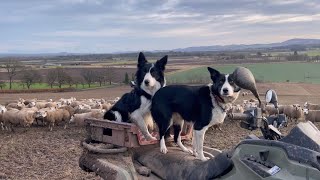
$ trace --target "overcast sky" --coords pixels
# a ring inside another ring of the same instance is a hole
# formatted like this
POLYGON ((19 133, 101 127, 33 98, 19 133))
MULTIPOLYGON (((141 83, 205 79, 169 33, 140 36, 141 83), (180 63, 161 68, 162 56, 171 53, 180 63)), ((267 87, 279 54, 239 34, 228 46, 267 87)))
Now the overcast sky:
POLYGON ((293 38, 320 38, 320 0, 194 0, 132 0, 126 1, 120 0, 10 0, 0 0, 0 53, 43 53, 66 52, 91 53, 105 53, 121 51, 144 50, 162 50, 195 46, 238 44, 265 43, 278 42, 293 38))

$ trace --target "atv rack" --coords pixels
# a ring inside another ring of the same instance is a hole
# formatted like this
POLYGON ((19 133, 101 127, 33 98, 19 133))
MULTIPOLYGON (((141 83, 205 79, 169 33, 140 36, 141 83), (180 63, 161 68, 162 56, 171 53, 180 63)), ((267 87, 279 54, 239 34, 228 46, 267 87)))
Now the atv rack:
MULTIPOLYGON (((143 135, 139 129, 135 124, 131 123, 125 123, 99 119, 85 119, 87 133, 88 139, 104 143, 108 143, 113 144, 119 146, 131 148, 134 147, 138 147, 144 145, 158 144, 158 140, 154 140, 150 141, 146 140, 143 135)), ((191 139, 192 131, 192 126, 185 123, 183 130, 181 133, 181 140, 187 140, 191 139)), ((159 139, 158 131, 153 131, 151 134, 159 139)), ((173 138, 169 137, 167 141, 173 141, 173 138)))

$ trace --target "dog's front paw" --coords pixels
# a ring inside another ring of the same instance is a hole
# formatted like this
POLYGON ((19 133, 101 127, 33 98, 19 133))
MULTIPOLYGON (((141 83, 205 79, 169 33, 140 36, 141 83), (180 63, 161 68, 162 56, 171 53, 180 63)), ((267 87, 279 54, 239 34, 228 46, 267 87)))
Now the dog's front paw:
POLYGON ((160 147, 160 152, 164 154, 166 154, 168 151, 165 145, 164 147, 160 147))
POLYGON ((210 158, 203 156, 197 156, 196 159, 198 159, 202 161, 206 161, 210 159, 210 158))
POLYGON ((151 136, 145 139, 149 140, 147 141, 156 141, 158 139, 155 137, 151 136))
POLYGON ((183 151, 191 154, 192 155, 193 155, 193 151, 190 149, 187 148, 183 149, 183 151))

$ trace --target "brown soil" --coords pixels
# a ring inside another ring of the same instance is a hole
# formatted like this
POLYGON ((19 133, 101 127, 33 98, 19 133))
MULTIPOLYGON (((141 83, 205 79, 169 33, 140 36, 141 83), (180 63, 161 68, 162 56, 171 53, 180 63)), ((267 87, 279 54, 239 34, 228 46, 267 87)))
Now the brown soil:
MULTIPOLYGON (((82 150, 80 146, 80 142, 85 136, 85 132, 83 128, 70 127, 66 131, 62 127, 56 127, 53 132, 49 132, 47 127, 31 127, 30 129, 16 128, 16 132, 0 131, 0 178, 5 177, 9 179, 101 179, 93 173, 87 173, 81 170, 78 165, 78 161, 82 150)), ((310 101, 316 103, 320 103, 320 92, 318 91, 320 85, 293 84, 273 83, 268 84, 258 84, 260 93, 263 94, 267 88, 274 88, 279 93, 279 100, 280 104, 304 103, 306 101, 310 101)), ((102 98, 112 99, 132 89, 127 86, 118 87, 107 88, 76 92, 56 93, 20 94, 10 94, 0 95, 0 104, 9 101, 16 100, 21 97, 26 99, 31 98, 45 99, 52 98, 54 99, 74 97, 79 98, 102 98)), ((210 129, 206 132, 205 145, 223 150, 228 149, 234 146, 248 135, 252 133, 260 136, 260 131, 251 131, 240 128, 238 121, 233 121, 227 120, 222 126, 222 131, 210 129)), ((295 124, 291 122, 288 127, 281 130, 285 135, 295 124)), ((244 97, 240 96, 238 102, 242 102, 243 99, 249 99, 253 97, 250 95, 244 97)), ((320 128, 320 123, 316 123, 316 127, 320 128)))

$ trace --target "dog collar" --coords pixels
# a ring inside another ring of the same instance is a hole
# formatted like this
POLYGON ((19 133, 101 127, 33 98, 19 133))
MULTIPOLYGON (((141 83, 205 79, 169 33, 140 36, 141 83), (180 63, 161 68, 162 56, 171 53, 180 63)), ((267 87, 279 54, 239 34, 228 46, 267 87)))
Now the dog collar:
POLYGON ((224 103, 224 100, 220 97, 216 95, 213 95, 216 101, 218 106, 224 111, 222 112, 226 112, 227 110, 227 108, 223 108, 220 103, 224 103))
POLYGON ((216 101, 220 103, 225 103, 223 99, 223 98, 220 97, 220 96, 213 94, 215 95, 213 95, 216 101))
POLYGON ((216 103, 223 111, 224 112, 228 111, 227 110, 227 108, 223 108, 221 105, 221 103, 225 103, 224 99, 217 95, 213 93, 211 89, 212 85, 213 84, 209 84, 209 87, 210 93, 214 98, 216 102, 216 103))

